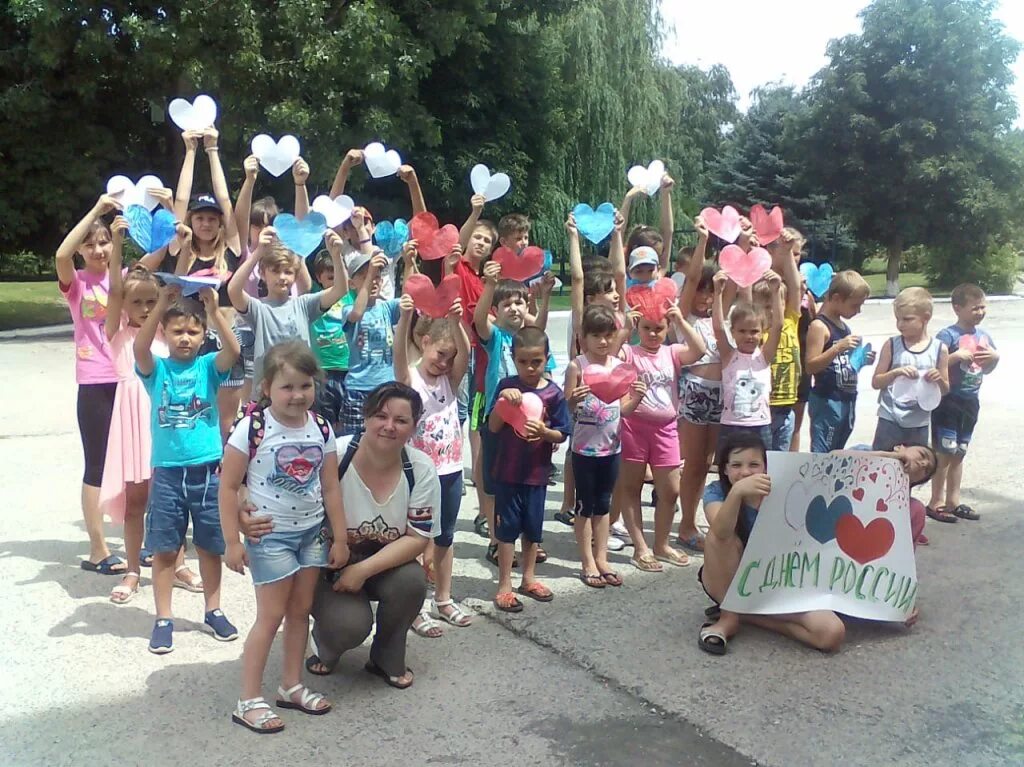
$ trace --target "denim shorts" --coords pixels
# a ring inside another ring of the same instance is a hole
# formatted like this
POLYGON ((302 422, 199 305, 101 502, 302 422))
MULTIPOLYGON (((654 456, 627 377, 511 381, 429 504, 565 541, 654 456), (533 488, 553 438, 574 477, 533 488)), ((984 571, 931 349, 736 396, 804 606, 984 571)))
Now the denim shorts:
POLYGON ((236 324, 233 329, 234 334, 240 345, 240 354, 229 372, 229 377, 221 386, 228 387, 241 387, 246 380, 252 380, 254 376, 254 361, 255 335, 253 330, 236 324))
POLYGON ((250 569, 254 585, 262 585, 275 582, 291 576, 303 568, 319 568, 327 565, 329 550, 327 530, 321 523, 304 530, 275 530, 259 539, 258 543, 253 543, 247 539, 245 544, 248 556, 250 569))
POLYGON ((180 467, 153 467, 145 525, 146 529, 145 544, 148 550, 155 553, 176 552, 184 542, 190 516, 193 529, 193 541, 196 546, 212 554, 223 556, 225 545, 220 523, 218 503, 219 477, 217 473, 218 462, 180 467))
POLYGON ((498 541, 504 543, 513 543, 522 536, 532 543, 541 543, 543 539, 543 526, 547 488, 546 485, 537 486, 507 483, 495 481, 495 536, 498 541))

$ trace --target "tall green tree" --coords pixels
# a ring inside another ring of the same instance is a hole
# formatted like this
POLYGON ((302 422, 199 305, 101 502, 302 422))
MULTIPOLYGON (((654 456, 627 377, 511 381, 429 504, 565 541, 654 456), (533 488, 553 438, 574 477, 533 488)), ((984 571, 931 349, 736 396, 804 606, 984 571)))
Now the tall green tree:
POLYGON ((1012 181, 1001 168, 1000 140, 1017 113, 1008 88, 1014 79, 1010 67, 1020 48, 994 16, 994 0, 876 0, 861 13, 862 32, 829 43, 829 63, 811 83, 806 138, 806 170, 830 193, 833 203, 849 218, 859 239, 881 243, 888 251, 887 294, 897 292, 900 256, 904 249, 915 244, 947 246, 967 241, 969 235, 996 231, 1000 225, 996 199, 1012 181))

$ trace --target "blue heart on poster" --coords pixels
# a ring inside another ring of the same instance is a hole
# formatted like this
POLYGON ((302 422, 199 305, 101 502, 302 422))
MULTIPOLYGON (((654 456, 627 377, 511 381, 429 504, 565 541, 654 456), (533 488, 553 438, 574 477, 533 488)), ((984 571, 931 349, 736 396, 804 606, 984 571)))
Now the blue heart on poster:
POLYGON ((389 221, 382 221, 375 226, 374 237, 377 244, 389 257, 393 258, 401 252, 403 245, 409 240, 409 227, 407 221, 403 219, 396 219, 393 223, 389 221))
POLYGON ((319 247, 327 228, 326 217, 319 213, 311 212, 301 221, 291 214, 283 213, 276 216, 273 221, 273 226, 277 233, 278 238, 283 245, 304 259, 319 247))
POLYGON ((834 273, 834 269, 832 265, 828 263, 818 265, 808 262, 800 264, 799 270, 806 282, 807 287, 816 298, 821 299, 829 289, 834 273))
POLYGON ((128 235, 145 253, 152 253, 168 244, 174 238, 177 223, 174 214, 165 209, 160 209, 154 214, 142 205, 129 205, 125 211, 124 215, 129 225, 128 235))
POLYGON ((852 367, 857 371, 864 367, 867 362, 867 357, 872 351, 871 343, 867 343, 855 348, 849 355, 849 360, 852 367))
POLYGON ((827 504, 823 496, 819 495, 812 499, 808 507, 805 520, 806 528, 809 534, 820 543, 824 544, 835 538, 837 524, 840 518, 847 514, 852 514, 852 504, 847 496, 838 496, 827 504))
POLYGON ((592 243, 599 244, 610 235, 614 227, 615 208, 609 201, 599 205, 596 210, 586 203, 580 203, 572 210, 579 233, 592 243))

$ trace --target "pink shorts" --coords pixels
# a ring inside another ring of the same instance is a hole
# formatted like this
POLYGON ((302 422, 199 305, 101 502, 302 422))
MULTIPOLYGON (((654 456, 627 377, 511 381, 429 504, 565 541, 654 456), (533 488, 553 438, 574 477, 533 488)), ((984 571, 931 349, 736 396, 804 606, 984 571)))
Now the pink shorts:
POLYGON ((681 462, 677 424, 675 420, 662 424, 637 418, 623 417, 621 421, 621 460, 638 463, 647 463, 653 468, 677 468, 681 462))

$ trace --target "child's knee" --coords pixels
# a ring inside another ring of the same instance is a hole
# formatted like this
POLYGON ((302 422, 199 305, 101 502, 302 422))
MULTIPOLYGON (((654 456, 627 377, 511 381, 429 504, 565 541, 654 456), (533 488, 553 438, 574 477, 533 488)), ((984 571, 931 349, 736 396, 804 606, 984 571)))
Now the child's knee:
POLYGON ((832 613, 827 616, 822 616, 812 633, 812 640, 816 648, 824 652, 835 652, 839 651, 845 639, 845 625, 840 617, 832 613))

